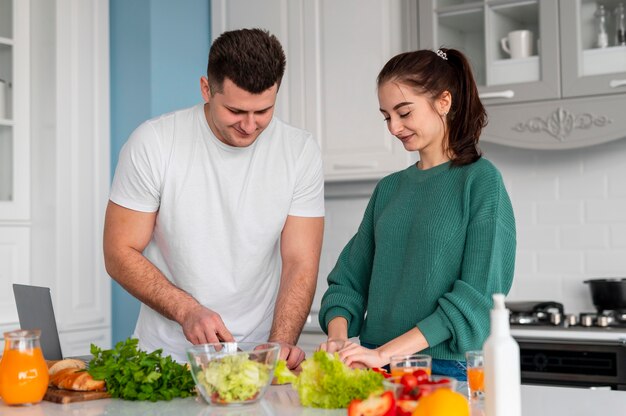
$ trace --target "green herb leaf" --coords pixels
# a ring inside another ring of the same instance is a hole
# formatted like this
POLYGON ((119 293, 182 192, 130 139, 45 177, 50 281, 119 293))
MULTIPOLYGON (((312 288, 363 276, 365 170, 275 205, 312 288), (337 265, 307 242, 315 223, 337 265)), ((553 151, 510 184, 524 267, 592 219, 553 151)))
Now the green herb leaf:
POLYGON ((137 348, 138 340, 130 338, 117 344, 113 350, 103 350, 92 343, 90 350, 94 358, 90 361, 88 371, 95 380, 105 380, 107 391, 114 397, 129 400, 147 400, 151 401, 164 400, 170 400, 175 397, 188 397, 194 394, 195 386, 190 372, 187 367, 172 360, 171 356, 163 357, 161 349, 148 353, 137 348))

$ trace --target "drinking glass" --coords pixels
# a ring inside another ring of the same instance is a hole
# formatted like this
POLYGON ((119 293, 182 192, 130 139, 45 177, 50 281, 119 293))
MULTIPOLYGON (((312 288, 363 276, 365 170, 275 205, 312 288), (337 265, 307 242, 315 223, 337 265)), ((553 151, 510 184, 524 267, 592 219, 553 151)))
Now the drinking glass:
POLYGON ((466 351, 467 371, 468 389, 469 399, 483 400, 484 396, 484 370, 483 366, 484 362, 483 350, 466 351))
POLYGON ((431 356, 424 354, 410 354, 408 355, 395 355, 390 358, 390 368, 392 376, 401 376, 407 373, 412 373, 416 370, 421 369, 425 371, 430 378, 431 372, 431 366, 432 360, 431 356))

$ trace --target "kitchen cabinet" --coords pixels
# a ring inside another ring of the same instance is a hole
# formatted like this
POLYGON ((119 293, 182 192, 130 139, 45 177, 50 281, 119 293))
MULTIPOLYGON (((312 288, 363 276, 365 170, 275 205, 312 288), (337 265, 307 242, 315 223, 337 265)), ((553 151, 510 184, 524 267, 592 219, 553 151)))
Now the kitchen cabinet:
POLYGON ((0 228, 3 220, 15 220, 28 221, 30 217, 30 166, 29 100, 30 94, 29 71, 30 65, 29 32, 29 1, 1 0, 0 5, 0 228))
POLYGON ((30 2, 11 0, 0 0, 0 7, 0 339, 3 331, 15 327, 5 325, 17 322, 17 313, 10 283, 30 283, 30 273, 30 130, 29 110, 30 82, 29 78, 30 64, 30 2))
POLYGON ((467 55, 471 62, 476 80, 480 88, 481 97, 486 104, 493 104, 555 98, 559 97, 558 77, 559 73, 558 40, 558 0, 529 1, 521 0, 504 2, 491 0, 470 2, 450 0, 420 0, 419 19, 420 47, 437 50, 440 46, 459 49, 467 55), (534 35, 529 56, 512 59, 502 48, 501 39, 506 37, 508 33, 517 30, 529 30, 534 35))
POLYGON ((4 338, 2 333, 16 327, 6 326, 2 324, 11 324, 18 321, 17 312, 14 301, 12 289, 8 283, 17 283, 28 284, 28 277, 30 273, 29 251, 30 247, 30 228, 22 226, 10 227, 4 226, 0 228, 0 284, 2 288, 0 292, 0 339, 4 338))
POLYGON ((277 115, 286 121, 311 132, 321 146, 324 160, 324 172, 326 181, 378 179, 390 173, 404 168, 411 163, 411 157, 397 140, 390 135, 379 112, 375 79, 384 63, 395 54, 414 47, 414 22, 412 18, 417 12, 413 2, 406 0, 346 0, 339 2, 328 0, 295 1, 213 0, 211 6, 213 39, 224 31, 246 27, 259 27, 267 29, 278 37, 287 53, 287 68, 277 103, 277 115))
POLYGON ((608 47, 599 48, 595 14, 599 3, 591 0, 490 0, 469 2, 461 0, 419 0, 420 47, 436 49, 441 46, 461 49, 469 57, 479 88, 480 96, 487 108, 490 122, 483 133, 483 140, 516 147, 535 149, 565 149, 589 146, 626 137, 626 124, 622 109, 626 107, 626 45, 615 45, 615 16, 611 13, 621 0, 602 1, 607 13, 608 47), (533 34, 530 55, 512 58, 502 47, 502 39, 519 30, 527 30, 533 34))
POLYGON ((564 97, 580 97, 596 95, 603 95, 626 94, 626 42, 618 39, 615 18, 615 11, 620 3, 626 5, 624 0, 608 0, 599 2, 588 0, 560 1, 560 35, 563 40, 561 48, 563 71, 562 89, 564 97), (594 21, 594 15, 598 9, 599 3, 603 5, 606 11, 608 46, 603 48, 598 47, 598 38, 597 25, 594 21))
POLYGON ((109 95, 108 2, 85 2, 81 0, 0 0, 0 78, 9 74, 12 86, 7 102, 7 119, 0 120, 0 193, 4 193, 0 203, 0 333, 19 327, 11 284, 18 283, 50 287, 64 354, 88 354, 90 341, 107 348, 111 344, 110 281, 104 269, 101 244, 104 214, 110 178, 109 95))

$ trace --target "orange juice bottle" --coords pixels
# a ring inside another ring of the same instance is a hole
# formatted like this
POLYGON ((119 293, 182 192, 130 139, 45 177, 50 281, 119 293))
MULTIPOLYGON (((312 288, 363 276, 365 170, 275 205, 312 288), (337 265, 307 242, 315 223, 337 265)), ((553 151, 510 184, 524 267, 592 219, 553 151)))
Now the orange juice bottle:
POLYGON ((39 340, 40 330, 16 330, 4 333, 5 339, 5 347, 3 356, 0 362, 0 396, 7 405, 16 405, 40 402, 44 397, 49 381, 48 369, 41 350, 39 340))

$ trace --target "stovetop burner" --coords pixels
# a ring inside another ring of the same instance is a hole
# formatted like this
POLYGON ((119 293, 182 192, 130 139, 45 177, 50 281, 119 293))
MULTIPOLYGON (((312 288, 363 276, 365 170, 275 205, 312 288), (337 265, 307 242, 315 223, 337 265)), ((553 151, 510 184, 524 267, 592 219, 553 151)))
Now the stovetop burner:
POLYGON ((626 310, 606 310, 595 312, 583 312, 578 315, 574 314, 565 314, 563 306, 561 303, 549 301, 528 301, 526 302, 507 302, 507 307, 510 311, 510 324, 517 326, 543 326, 565 328, 574 328, 578 329, 585 328, 626 328, 626 310))

